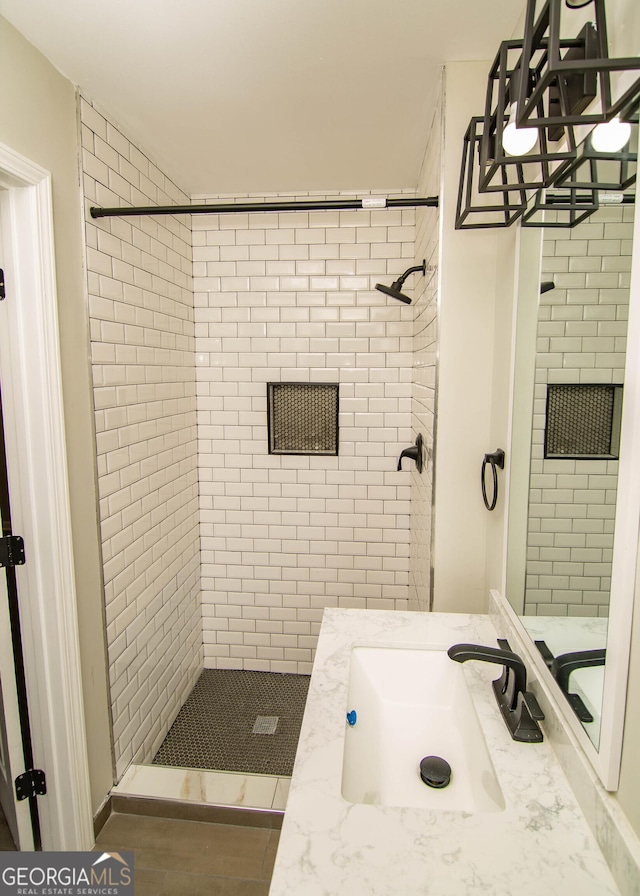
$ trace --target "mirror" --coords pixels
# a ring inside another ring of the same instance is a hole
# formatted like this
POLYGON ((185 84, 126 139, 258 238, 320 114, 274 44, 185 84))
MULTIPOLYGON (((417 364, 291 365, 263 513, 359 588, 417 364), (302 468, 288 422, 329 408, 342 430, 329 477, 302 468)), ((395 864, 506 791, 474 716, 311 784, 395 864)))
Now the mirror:
POLYGON ((633 186, 620 203, 604 205, 575 227, 520 228, 520 240, 509 487, 506 596, 536 648, 531 652, 562 693, 561 703, 572 726, 585 732, 593 750, 607 753, 607 763, 616 764, 609 756, 613 736, 606 724, 613 708, 606 706, 614 677, 627 676, 623 658, 625 637, 628 643, 637 543, 636 521, 632 576, 620 547, 626 537, 634 544, 625 515, 634 520, 629 504, 637 501, 629 457, 634 455, 634 402, 624 400, 625 388, 635 376, 635 351, 629 359, 626 349, 630 305, 635 208, 633 186), (627 618, 627 633, 611 629, 627 618))

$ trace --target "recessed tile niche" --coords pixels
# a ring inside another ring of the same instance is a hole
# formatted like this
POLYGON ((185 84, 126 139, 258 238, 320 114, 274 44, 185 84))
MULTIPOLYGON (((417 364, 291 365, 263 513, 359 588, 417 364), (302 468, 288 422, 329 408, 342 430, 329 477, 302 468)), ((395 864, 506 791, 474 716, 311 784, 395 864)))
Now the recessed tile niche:
POLYGON ((622 396, 622 386, 605 384, 549 384, 547 391, 547 406, 545 440, 545 458, 598 459, 617 459, 619 454, 622 396))
POLYGON ((332 383, 267 383, 268 431, 269 453, 276 454, 338 455, 338 425, 339 385, 332 383))

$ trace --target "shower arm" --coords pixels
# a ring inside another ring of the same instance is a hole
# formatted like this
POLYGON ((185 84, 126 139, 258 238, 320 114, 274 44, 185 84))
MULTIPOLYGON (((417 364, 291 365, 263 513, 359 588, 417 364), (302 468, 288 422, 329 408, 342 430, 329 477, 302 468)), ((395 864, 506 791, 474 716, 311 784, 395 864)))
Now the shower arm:
POLYGON ((425 263, 412 267, 408 269, 392 284, 392 288, 400 290, 403 286, 407 278, 413 273, 420 272, 425 273, 425 263))

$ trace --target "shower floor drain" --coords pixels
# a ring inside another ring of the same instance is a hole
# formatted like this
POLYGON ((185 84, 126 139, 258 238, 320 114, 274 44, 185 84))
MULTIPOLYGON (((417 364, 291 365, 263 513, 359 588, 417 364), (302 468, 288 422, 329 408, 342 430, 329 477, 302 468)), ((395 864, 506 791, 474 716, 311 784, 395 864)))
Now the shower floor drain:
POLYGON ((252 730, 252 734, 271 735, 275 734, 279 720, 279 716, 257 716, 252 730))

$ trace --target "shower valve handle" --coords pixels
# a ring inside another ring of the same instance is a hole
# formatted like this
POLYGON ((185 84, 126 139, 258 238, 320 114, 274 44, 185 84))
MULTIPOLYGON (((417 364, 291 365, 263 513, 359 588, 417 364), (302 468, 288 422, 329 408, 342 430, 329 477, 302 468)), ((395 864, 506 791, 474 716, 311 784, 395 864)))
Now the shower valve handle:
POLYGON ((402 460, 404 457, 408 457, 415 461, 419 473, 422 473, 424 461, 424 450, 423 452, 424 441, 421 432, 416 439, 415 445, 403 450, 400 455, 398 461, 397 471, 401 471, 402 467, 402 460))

